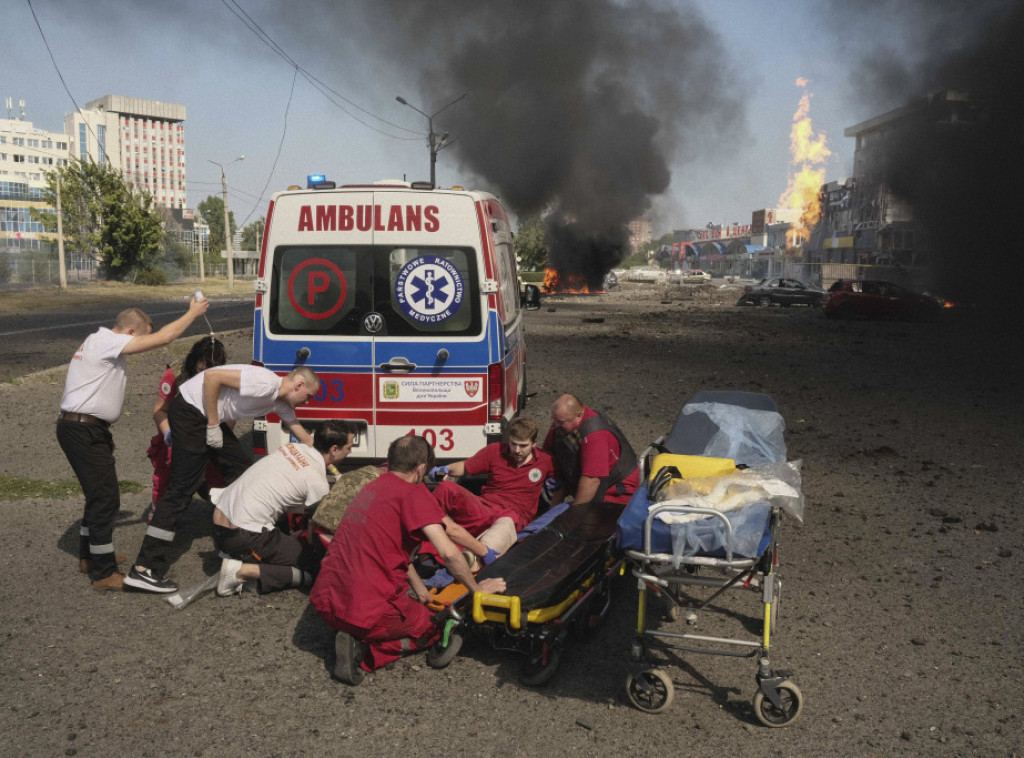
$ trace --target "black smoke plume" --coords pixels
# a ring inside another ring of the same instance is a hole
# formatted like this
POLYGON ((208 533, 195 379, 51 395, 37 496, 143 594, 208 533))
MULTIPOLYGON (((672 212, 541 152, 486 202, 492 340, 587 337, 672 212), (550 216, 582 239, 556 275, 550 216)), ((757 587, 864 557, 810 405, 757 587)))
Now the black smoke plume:
POLYGON ((652 197, 664 192, 672 179, 669 166, 695 154, 697 135, 721 135, 743 130, 738 95, 728 76, 724 50, 696 12, 646 0, 623 3, 606 0, 521 0, 515 3, 468 0, 440 3, 413 3, 393 1, 377 3, 367 14, 372 28, 396 34, 406 69, 420 74, 421 90, 436 110, 465 91, 467 97, 438 118, 434 131, 449 131, 455 140, 445 152, 502 198, 518 216, 546 212, 550 257, 562 273, 581 275, 595 285, 626 253, 627 223, 649 212, 652 197))
POLYGON ((884 152, 877 170, 894 194, 909 205, 916 225, 923 233, 929 257, 933 290, 954 301, 1000 312, 1003 306, 1018 307, 1024 269, 1018 221, 1024 199, 1024 116, 1024 5, 986 0, 967 6, 961 2, 918 0, 914 2, 857 4, 857 10, 878 23, 902 23, 905 28, 915 30, 921 46, 909 46, 913 52, 874 50, 855 73, 867 87, 867 96, 882 112, 910 100, 918 110, 884 152), (951 109, 946 99, 968 98, 951 109), (938 119, 956 109, 955 119, 938 119), (887 14, 895 10, 906 15, 895 18, 887 14))

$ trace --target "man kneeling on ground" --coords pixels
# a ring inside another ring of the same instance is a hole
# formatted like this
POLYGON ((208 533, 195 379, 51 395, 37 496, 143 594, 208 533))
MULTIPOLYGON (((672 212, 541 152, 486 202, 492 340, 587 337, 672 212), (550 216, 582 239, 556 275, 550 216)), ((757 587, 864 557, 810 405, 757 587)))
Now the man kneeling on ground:
POLYGON ((215 508, 213 517, 215 546, 231 557, 223 559, 217 589, 217 595, 226 596, 240 592, 246 579, 257 579, 259 592, 265 593, 292 587, 311 586, 317 569, 316 557, 311 548, 277 528, 277 521, 287 512, 303 512, 326 496, 329 490, 327 468, 343 460, 351 452, 355 431, 354 425, 344 421, 326 421, 315 430, 312 446, 292 441, 258 461, 226 488, 214 494, 215 508))
POLYGON ((431 623, 432 613, 409 594, 408 572, 412 550, 422 541, 430 541, 457 580, 471 590, 498 594, 505 589, 505 580, 495 577, 477 583, 455 544, 447 537, 443 523, 445 513, 422 481, 435 461, 433 449, 422 437, 409 435, 397 439, 388 447, 388 471, 362 489, 349 506, 330 545, 310 595, 310 602, 322 617, 336 632, 334 677, 346 683, 358 686, 367 671, 372 671, 398 659, 404 653, 424 649, 438 638, 441 630, 431 623))

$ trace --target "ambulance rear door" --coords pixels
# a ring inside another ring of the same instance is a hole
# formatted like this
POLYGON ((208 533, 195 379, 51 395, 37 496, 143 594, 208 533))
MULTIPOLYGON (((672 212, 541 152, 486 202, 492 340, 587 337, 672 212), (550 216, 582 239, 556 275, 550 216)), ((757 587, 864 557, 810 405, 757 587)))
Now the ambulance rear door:
MULTIPOLYGON (((481 250, 481 227, 474 200, 466 193, 435 191, 427 193, 376 193, 375 202, 387 211, 387 216, 394 222, 375 232, 374 243, 379 255, 376 304, 384 322, 374 341, 375 367, 375 418, 378 440, 384 443, 410 432, 424 436, 441 459, 465 459, 486 444, 488 370, 492 351, 483 283, 485 274, 481 250), (412 229, 408 221, 422 205, 423 225, 412 229)), ((383 456, 387 450, 378 443, 378 454, 383 456)))
MULTIPOLYGON (((302 364, 314 370, 320 379, 320 391, 309 403, 297 409, 297 417, 310 428, 321 420, 340 419, 354 421, 360 430, 350 458, 372 460, 377 456, 373 429, 373 335, 363 327, 364 316, 373 311, 373 270, 372 192, 309 191, 284 193, 275 199, 268 220, 265 266, 259 286, 264 292, 262 314, 258 309, 255 327, 254 358, 281 375, 302 364)), ((267 440, 269 451, 286 441, 273 423, 278 419, 268 417, 267 440)))

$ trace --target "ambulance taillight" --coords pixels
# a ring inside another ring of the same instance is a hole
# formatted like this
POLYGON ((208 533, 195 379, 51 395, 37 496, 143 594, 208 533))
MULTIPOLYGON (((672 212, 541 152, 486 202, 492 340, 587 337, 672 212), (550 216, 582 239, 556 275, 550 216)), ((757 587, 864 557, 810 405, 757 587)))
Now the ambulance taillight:
POLYGON ((497 363, 488 365, 488 422, 501 421, 504 413, 504 380, 505 374, 503 364, 497 363))

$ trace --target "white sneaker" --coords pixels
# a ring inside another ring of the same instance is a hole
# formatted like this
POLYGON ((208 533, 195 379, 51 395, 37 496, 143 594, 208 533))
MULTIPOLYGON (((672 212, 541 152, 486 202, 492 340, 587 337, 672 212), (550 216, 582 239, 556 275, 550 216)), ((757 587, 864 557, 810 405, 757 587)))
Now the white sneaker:
POLYGON ((244 584, 244 580, 237 578, 237 573, 243 565, 240 560, 229 558, 223 558, 216 590, 218 596, 228 596, 240 593, 244 584))

